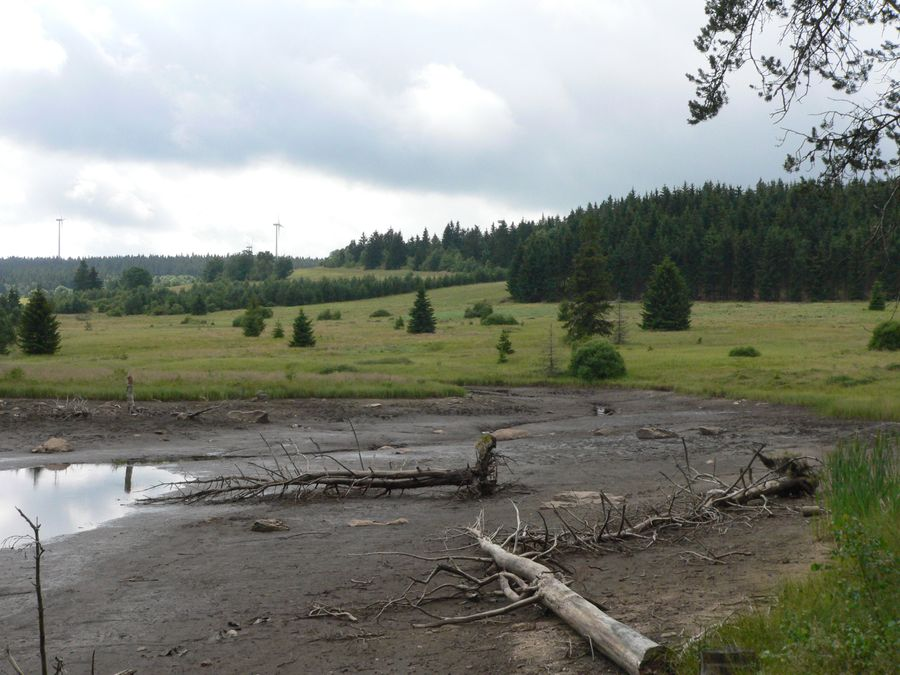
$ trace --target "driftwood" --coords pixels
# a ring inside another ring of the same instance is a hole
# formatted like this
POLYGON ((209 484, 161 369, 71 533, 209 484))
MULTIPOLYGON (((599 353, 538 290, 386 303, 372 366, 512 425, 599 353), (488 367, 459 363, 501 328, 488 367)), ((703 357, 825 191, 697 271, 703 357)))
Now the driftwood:
POLYGON ((267 497, 288 497, 301 498, 317 488, 331 490, 360 491, 364 493, 371 488, 383 490, 385 495, 392 491, 443 486, 453 486, 467 489, 479 495, 490 495, 497 487, 497 456, 494 452, 497 443, 488 433, 476 443, 476 460, 473 466, 456 469, 411 469, 393 470, 366 468, 355 470, 327 455, 322 456, 340 466, 338 470, 324 469, 320 470, 302 469, 297 464, 298 458, 294 457, 282 446, 285 455, 281 463, 273 453, 275 468, 252 464, 258 470, 256 475, 241 474, 203 479, 192 479, 170 485, 178 491, 174 493, 145 499, 144 503, 185 502, 225 502, 267 497))
MULTIPOLYGON (((604 613, 605 607, 574 592, 554 569, 572 573, 557 557, 568 549, 602 554, 636 540, 643 549, 662 539, 667 531, 679 532, 711 523, 722 529, 739 520, 750 526, 752 519, 771 513, 768 497, 815 493, 818 477, 803 458, 770 459, 762 455, 763 446, 758 447, 735 481, 726 483, 715 476, 692 471, 685 445, 685 467, 678 467, 687 481, 683 486, 671 481, 676 489, 664 510, 651 509, 651 513, 632 523, 627 514, 627 504, 616 505, 601 492, 601 514, 593 523, 561 506, 552 510, 564 528, 552 530, 539 510, 543 527, 532 527, 522 522, 516 505, 516 527, 503 533, 503 527, 487 537, 482 521, 455 534, 475 539, 472 545, 449 549, 441 555, 430 557, 400 551, 376 552, 360 555, 402 555, 434 563, 429 575, 411 581, 402 595, 383 604, 378 616, 391 607, 409 606, 434 619, 433 623, 417 624, 418 628, 471 622, 508 613, 538 603, 550 609, 588 641, 592 655, 597 649, 629 673, 667 673, 667 650, 604 613), (427 610, 427 605, 439 601, 482 598, 496 584, 494 594, 506 597, 510 602, 506 606, 464 616, 440 617, 427 610), (759 457, 770 470, 755 480, 752 476, 752 465, 759 457), (485 571, 480 575, 460 565, 478 563, 485 571), (481 555, 459 555, 455 552, 477 547, 481 555), (699 489, 704 482, 717 486, 707 490, 699 489)), ((731 555, 747 555, 740 551, 706 555, 687 552, 716 564, 728 564, 722 559, 731 555)))
POLYGON ((666 648, 652 641, 626 625, 619 622, 607 615, 595 605, 576 593, 558 579, 550 568, 533 560, 509 552, 491 541, 479 531, 471 530, 471 534, 476 537, 480 549, 492 558, 498 568, 516 575, 532 587, 540 603, 552 611, 589 642, 592 650, 597 649, 628 673, 635 675, 639 674, 667 672, 666 658, 667 652, 666 648))

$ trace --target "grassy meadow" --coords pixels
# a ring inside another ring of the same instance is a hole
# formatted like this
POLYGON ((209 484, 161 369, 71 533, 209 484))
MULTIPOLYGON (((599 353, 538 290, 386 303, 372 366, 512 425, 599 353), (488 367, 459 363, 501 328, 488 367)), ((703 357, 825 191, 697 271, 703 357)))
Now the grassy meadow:
MULTIPOLYGON (((227 311, 195 317, 146 315, 114 318, 103 315, 61 316, 62 349, 52 357, 26 356, 16 350, 0 359, 0 396, 123 398, 125 375, 133 374, 137 399, 214 399, 251 396, 260 389, 275 397, 411 397, 460 395, 465 385, 519 385, 549 383, 578 385, 571 377, 551 373, 551 345, 555 370, 562 373, 571 354, 556 318, 557 305, 508 303, 504 282, 432 290, 429 294, 438 321, 435 335, 413 335, 393 328, 396 316, 407 318, 414 294, 303 308, 313 320, 323 309, 341 310, 341 321, 314 321, 318 344, 312 349, 291 349, 287 345, 297 307, 278 307, 259 338, 246 338, 231 322, 241 311, 227 311), (505 364, 498 363, 495 347, 501 328, 462 318, 465 308, 480 299, 493 303, 495 312, 513 315, 521 324, 509 327, 515 352, 505 364), (283 340, 270 337, 275 321, 281 321, 287 335, 283 340), (391 317, 369 318, 379 308, 391 312, 391 317)), ((627 342, 621 349, 629 374, 613 383, 617 386, 669 389, 687 393, 806 405, 831 416, 900 420, 900 354, 866 350, 870 330, 886 317, 884 312, 871 312, 861 303, 696 303, 689 332, 651 333, 639 330, 640 310, 638 303, 626 303, 627 342), (730 348, 751 345, 760 351, 758 358, 728 357, 730 348)))

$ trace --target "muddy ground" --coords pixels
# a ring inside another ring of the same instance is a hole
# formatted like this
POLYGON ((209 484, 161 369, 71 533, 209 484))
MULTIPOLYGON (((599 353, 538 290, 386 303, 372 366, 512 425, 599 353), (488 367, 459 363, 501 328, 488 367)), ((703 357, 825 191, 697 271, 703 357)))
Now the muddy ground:
MULTIPOLYGON (((671 487, 659 473, 674 477, 684 453, 680 439, 637 440, 635 430, 651 424, 675 431, 685 439, 693 467, 734 477, 761 441, 773 450, 820 456, 843 437, 874 426, 824 419, 802 410, 744 401, 704 400, 659 391, 515 389, 473 391, 465 398, 418 401, 323 400, 230 402, 191 420, 178 420, 172 413, 202 409, 201 403, 144 403, 141 414, 130 417, 120 405, 88 401, 89 417, 71 417, 54 402, 9 400, 0 403, 0 469, 30 467, 46 462, 138 461, 173 467, 201 476, 216 475, 270 454, 265 444, 285 443, 306 453, 321 449, 358 463, 351 419, 367 462, 379 466, 454 467, 468 463, 480 432, 515 427, 528 436, 498 445, 511 464, 499 476, 506 489, 490 499, 461 498, 448 488, 384 497, 319 498, 301 503, 261 502, 232 505, 140 506, 129 515, 93 530, 50 540, 43 562, 49 655, 63 657, 69 673, 88 673, 93 652, 98 674, 133 669, 139 673, 518 672, 616 672, 554 618, 533 607, 486 622, 424 630, 411 627, 424 616, 408 608, 390 608, 375 620, 386 601, 401 594, 410 577, 428 572, 428 562, 397 556, 358 556, 373 551, 435 552, 460 541, 444 539, 448 530, 471 524, 483 508, 488 526, 514 525, 513 500, 527 523, 539 523, 540 504, 567 490, 602 490, 633 503, 664 504, 671 487), (63 456, 35 456, 28 451, 51 436, 63 436, 75 449, 63 456), (265 409, 269 424, 242 424, 226 417, 229 410, 265 409), (307 617, 315 603, 341 608, 360 620, 307 617), (282 518, 291 531, 262 534, 249 529, 261 517, 282 518), (409 520, 394 526, 349 527, 350 519, 409 520), (724 428, 722 436, 700 435, 701 425, 724 428), (596 416, 597 406, 612 408, 615 414, 596 416)), ((690 532, 678 541, 598 556, 568 555, 562 559, 573 571, 573 588, 605 605, 611 615, 665 644, 677 644, 732 613, 766 601, 784 578, 800 575, 827 553, 793 500, 750 523, 690 532), (688 551, 711 557, 728 553, 715 564, 688 551)), ((38 669, 31 559, 5 549, 0 552, 0 648, 7 644, 27 673, 38 669)), ((431 606, 438 615, 468 614, 496 604, 453 601, 431 606)))

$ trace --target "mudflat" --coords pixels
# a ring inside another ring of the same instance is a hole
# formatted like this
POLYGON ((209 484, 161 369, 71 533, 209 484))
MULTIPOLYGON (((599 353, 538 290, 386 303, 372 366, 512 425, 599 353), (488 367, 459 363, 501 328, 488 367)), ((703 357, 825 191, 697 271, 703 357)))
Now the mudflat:
MULTIPOLYGON (((771 451, 821 457, 842 437, 873 430, 877 425, 821 418, 803 410, 749 401, 707 400, 654 390, 473 389, 466 397, 422 400, 253 400, 219 404, 142 402, 135 416, 119 403, 6 400, 0 403, 0 470, 88 463, 150 465, 201 478, 254 470, 253 464, 270 465, 285 452, 319 467, 333 461, 316 455, 329 452, 342 463, 387 468, 453 468, 474 462, 474 444, 482 433, 500 430, 498 450, 507 460, 499 475, 500 491, 488 498, 474 498, 449 487, 383 495, 319 495, 301 500, 261 500, 223 504, 140 505, 94 529, 49 539, 42 563, 48 656, 62 658, 69 672, 89 672, 93 657, 98 674, 133 669, 139 673, 518 672, 618 672, 556 618, 534 605, 488 621, 430 629, 413 628, 425 615, 401 603, 384 607, 432 568, 428 560, 376 552, 407 552, 427 557, 466 543, 452 533, 474 522, 481 512, 488 527, 515 525, 514 501, 524 521, 541 528, 540 509, 552 527, 560 525, 546 505, 567 492, 604 492, 636 506, 665 506, 675 477, 686 450, 693 468, 735 478, 761 442, 771 451), (55 455, 30 452, 52 437, 65 439, 72 450, 55 455), (280 519, 289 529, 258 533, 250 528, 259 519, 280 519), (637 431, 648 427, 674 432, 670 438, 639 439, 637 431), (267 424, 234 412, 265 411, 267 424), (390 525, 351 526, 352 521, 395 522, 390 525), (316 616, 315 607, 330 607, 336 615, 316 616)), ((664 644, 675 645, 733 613, 767 601, 783 579, 802 574, 828 553, 799 509, 807 500, 779 500, 777 509, 739 525, 700 528, 645 546, 639 543, 601 555, 574 551, 561 556, 575 590, 604 606, 610 615, 664 644)), ((0 549, 0 647, 8 646, 25 673, 38 670, 38 638, 31 555, 0 549)), ((476 613, 500 604, 455 599, 428 605, 429 611, 444 616, 476 613)), ((587 521, 596 516, 597 505, 575 499, 572 510, 587 521)))

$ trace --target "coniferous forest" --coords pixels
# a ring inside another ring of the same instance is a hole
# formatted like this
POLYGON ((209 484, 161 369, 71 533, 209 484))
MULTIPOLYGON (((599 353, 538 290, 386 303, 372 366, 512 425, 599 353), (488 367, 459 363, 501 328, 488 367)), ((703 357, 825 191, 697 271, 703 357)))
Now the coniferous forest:
POLYGON ((510 225, 502 221, 486 229, 462 229, 458 223, 448 223, 440 237, 425 232, 406 241, 396 232, 366 234, 330 255, 326 265, 468 271, 482 265, 508 269, 509 291, 518 301, 554 301, 560 299, 581 241, 588 235, 598 240, 611 274, 614 292, 629 300, 640 298, 653 267, 669 255, 683 273, 695 300, 794 300, 863 299, 874 282, 880 279, 890 295, 896 295, 900 282, 900 236, 895 225, 900 217, 900 204, 890 198, 894 184, 876 181, 839 185, 806 181, 790 184, 779 181, 744 189, 715 183, 671 189, 665 188, 640 196, 633 193, 576 209, 565 217, 552 217, 510 225))

